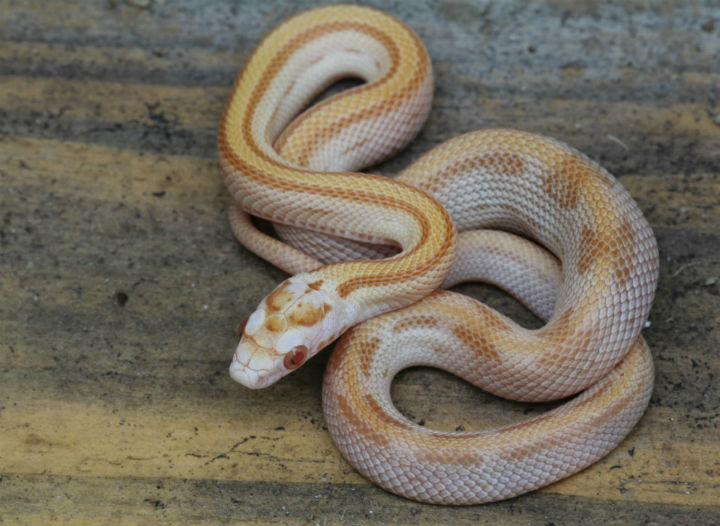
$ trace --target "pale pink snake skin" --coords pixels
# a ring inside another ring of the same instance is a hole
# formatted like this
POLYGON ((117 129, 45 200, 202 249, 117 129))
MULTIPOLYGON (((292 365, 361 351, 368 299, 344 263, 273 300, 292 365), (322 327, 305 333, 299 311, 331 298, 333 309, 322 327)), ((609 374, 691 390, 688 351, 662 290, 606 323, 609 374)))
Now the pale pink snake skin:
POLYGON ((647 407, 653 383, 652 359, 640 333, 652 303, 658 272, 658 253, 653 233, 633 199, 611 175, 582 154, 557 141, 514 130, 486 130, 459 136, 434 148, 392 180, 350 172, 374 164, 403 147, 420 128, 431 106, 432 76, 428 55, 416 35, 399 21, 374 9, 352 6, 330 6, 304 12, 277 27, 258 45, 235 83, 219 132, 220 158, 226 183, 236 202, 230 222, 241 244, 294 275, 278 287, 248 319, 230 369, 232 377, 251 388, 267 386, 296 368, 344 332, 328 366, 323 385, 323 406, 328 427, 339 450, 358 471, 385 489, 419 501, 446 504, 471 504, 505 499, 546 485, 581 470, 604 456, 628 434, 647 407), (438 432, 410 422, 391 404, 390 383, 397 372, 414 364, 443 368, 496 395, 523 401, 554 400, 581 393, 556 409, 524 422, 483 432, 438 432), (541 329, 527 330, 472 298, 436 289, 469 279, 489 281, 510 292, 547 323, 541 329), (297 117, 316 95, 339 78, 359 77, 367 83, 320 103, 297 117), (284 243, 258 232, 248 214, 274 221, 284 243))

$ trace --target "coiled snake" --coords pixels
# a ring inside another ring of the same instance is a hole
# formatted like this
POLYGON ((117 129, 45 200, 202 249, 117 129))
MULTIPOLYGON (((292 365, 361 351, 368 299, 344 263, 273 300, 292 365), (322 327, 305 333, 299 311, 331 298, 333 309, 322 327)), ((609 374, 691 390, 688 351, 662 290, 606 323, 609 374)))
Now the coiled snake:
POLYGON ((508 498, 546 485, 590 465, 616 446, 642 415, 652 390, 653 368, 648 348, 639 334, 651 306, 658 274, 658 255, 654 235, 633 199, 610 174, 582 154, 557 141, 520 131, 495 129, 461 135, 434 148, 393 179, 354 172, 396 153, 416 134, 430 110, 433 80, 429 57, 416 35, 396 18, 370 8, 343 5, 318 8, 297 15, 277 27, 256 47, 234 84, 219 130, 220 164, 234 201, 230 224, 243 245, 293 275, 266 298, 247 320, 230 369, 233 378, 251 388, 265 387, 296 368, 342 334, 324 377, 323 404, 328 427, 338 448, 355 468, 385 489, 416 500, 447 504, 471 504, 508 498), (389 386, 395 373, 414 364, 441 367, 497 395, 524 401, 554 400, 583 392, 560 407, 527 421, 491 431, 450 433, 434 431, 407 421, 391 403, 389 386), (515 295, 547 323, 540 329, 528 330, 481 303, 455 293, 435 290, 468 279, 488 280, 515 295), (365 83, 302 111, 325 88, 344 77, 359 77, 365 83), (273 221, 285 243, 261 233, 251 223, 249 214, 273 221))

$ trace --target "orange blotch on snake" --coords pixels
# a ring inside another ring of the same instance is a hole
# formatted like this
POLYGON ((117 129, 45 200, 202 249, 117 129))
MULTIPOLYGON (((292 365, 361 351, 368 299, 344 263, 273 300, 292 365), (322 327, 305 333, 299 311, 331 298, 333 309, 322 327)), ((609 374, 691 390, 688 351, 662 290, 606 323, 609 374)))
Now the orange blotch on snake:
POLYGON ((274 311, 276 312, 281 310, 296 298, 292 291, 287 290, 287 285, 283 285, 271 293, 266 299, 266 303, 268 311, 274 311))
POLYGON ((473 349, 477 355, 491 360, 499 364, 501 360, 497 350, 489 339, 483 334, 486 332, 492 333, 492 329, 488 327, 483 328, 486 330, 478 330, 478 327, 470 327, 462 325, 458 325, 452 328, 452 333, 469 347, 473 349))
POLYGON ((300 301, 295 305, 293 306, 287 314, 287 318, 291 325, 298 326, 305 326, 309 327, 314 325, 324 318, 327 312, 332 311, 332 307, 326 303, 320 306, 314 305, 312 302, 300 301))
POLYGON ((556 369, 558 365, 563 363, 569 352, 578 353, 587 352, 597 338, 593 328, 578 329, 579 322, 583 317, 582 312, 570 307, 555 318, 541 331, 544 342, 543 348, 548 351, 539 355, 537 363, 539 367, 546 367, 551 370, 556 369))
POLYGON ((277 314, 269 316, 265 321, 264 326, 268 332, 281 332, 287 329, 287 323, 284 317, 277 314))
POLYGON ((436 318, 429 314, 419 314, 412 316, 405 316, 399 319, 392 327, 393 332, 399 333, 409 329, 418 328, 438 328, 441 324, 436 318))
POLYGON ((487 335, 508 335, 513 332, 511 327, 505 322, 490 312, 487 307, 480 305, 475 305, 475 312, 470 314, 477 317, 477 323, 469 323, 465 320, 461 319, 459 323, 454 324, 451 328, 452 333, 469 347, 472 348, 479 357, 487 358, 497 364, 501 363, 501 359, 498 351, 495 346, 499 338, 491 338, 487 335))
POLYGON ((479 154, 470 156, 462 156, 455 161, 448 164, 436 172, 417 182, 419 187, 433 195, 439 193, 453 178, 462 177, 469 173, 478 171, 487 172, 501 172, 509 176, 520 176, 526 169, 526 163, 520 155, 510 152, 480 152, 479 154))
POLYGON ((356 399, 350 400, 341 394, 336 395, 337 406, 342 414, 342 418, 347 422, 347 429, 353 429, 357 435, 367 437, 373 437, 379 446, 386 447, 390 445, 390 440, 384 429, 374 428, 370 422, 370 418, 378 415, 368 412, 366 407, 358 405, 362 402, 356 399), (360 408, 357 413, 354 408, 360 408))
POLYGON ((580 274, 585 274, 596 264, 603 253, 604 247, 597 232, 587 226, 582 229, 580 242, 579 259, 577 265, 577 269, 580 274))
POLYGON ((543 187, 549 196, 562 208, 568 210, 576 208, 580 197, 581 189, 584 181, 595 176, 595 170, 591 167, 587 167, 587 161, 579 155, 575 154, 565 154, 555 168, 555 170, 545 181, 543 187))
POLYGON ((411 425, 405 421, 399 420, 390 414, 388 412, 385 408, 383 408, 371 394, 366 394, 364 397, 364 402, 368 409, 370 414, 380 422, 389 428, 408 429, 412 429, 411 425))
POLYGON ((551 353, 554 358, 558 358, 562 350, 557 348, 565 341, 569 341, 572 337, 574 328, 577 324, 577 320, 580 315, 573 307, 570 307, 558 315, 542 330, 543 338, 547 341, 551 342, 550 348, 555 350, 557 354, 551 353))
MULTIPOLYGON (((620 250, 616 249, 617 254, 614 258, 616 265, 615 278, 621 287, 626 287, 632 280, 634 276, 631 270, 630 262, 632 257, 632 252, 629 250, 622 254, 620 250)), ((616 246, 630 247, 634 248, 638 241, 633 226, 629 220, 624 219, 617 229, 617 235, 616 246)))
POLYGON ((369 337, 359 343, 357 355, 360 362, 361 369, 365 377, 369 378, 371 373, 370 368, 375 353, 380 346, 381 340, 376 337, 369 337))
POLYGON ((308 284, 308 287, 311 289, 315 290, 319 290, 322 285, 325 282, 322 280, 318 280, 308 284))

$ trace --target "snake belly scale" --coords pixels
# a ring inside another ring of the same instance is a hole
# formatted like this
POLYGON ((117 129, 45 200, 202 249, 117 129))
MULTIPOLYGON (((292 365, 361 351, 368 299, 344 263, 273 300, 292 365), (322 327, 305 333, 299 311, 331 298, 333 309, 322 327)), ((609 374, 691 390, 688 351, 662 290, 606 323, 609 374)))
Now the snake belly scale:
POLYGON ((458 136, 432 149, 393 179, 357 172, 393 154, 413 138, 429 113, 432 96, 432 68, 425 48, 414 33, 395 18, 371 8, 341 5, 318 8, 294 16, 269 33, 252 53, 234 84, 219 130, 220 164, 234 203, 230 214, 233 231, 244 246, 294 275, 277 287, 245 321, 231 368, 232 377, 252 389, 270 385, 298 367, 344 332, 326 371, 323 388, 324 415, 335 443, 349 462, 370 479, 390 491, 420 501, 447 504, 472 504, 508 498, 554 482, 599 460, 628 434, 646 408, 653 383, 652 360, 640 332, 652 303, 658 272, 658 253, 653 233, 633 199, 610 174, 579 152, 555 140, 516 130, 485 130, 458 136), (492 431, 451 433, 433 431, 409 422, 393 406, 389 396, 391 379, 401 369, 415 365, 441 367, 499 396, 528 401, 553 400, 581 393, 556 409, 528 421, 492 431), (510 292, 547 323, 530 331, 474 299, 435 289, 469 279, 486 280, 510 292), (315 96, 340 78, 359 77, 365 83, 306 109, 315 96), (282 240, 264 235, 252 225, 250 215, 273 221, 282 240))

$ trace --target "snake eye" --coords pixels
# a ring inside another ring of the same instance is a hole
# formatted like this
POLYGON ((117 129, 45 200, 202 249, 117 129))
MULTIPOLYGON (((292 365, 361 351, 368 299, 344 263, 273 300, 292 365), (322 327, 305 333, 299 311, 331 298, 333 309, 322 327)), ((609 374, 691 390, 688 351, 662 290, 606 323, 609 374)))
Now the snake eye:
POLYGON ((284 365, 287 370, 293 370, 303 364, 306 358, 307 352, 308 351, 307 347, 303 345, 299 345, 290 350, 285 356, 283 362, 284 365))
POLYGON ((237 334, 239 339, 243 337, 244 330, 248 322, 249 317, 245 317, 240 323, 237 330, 237 334))

